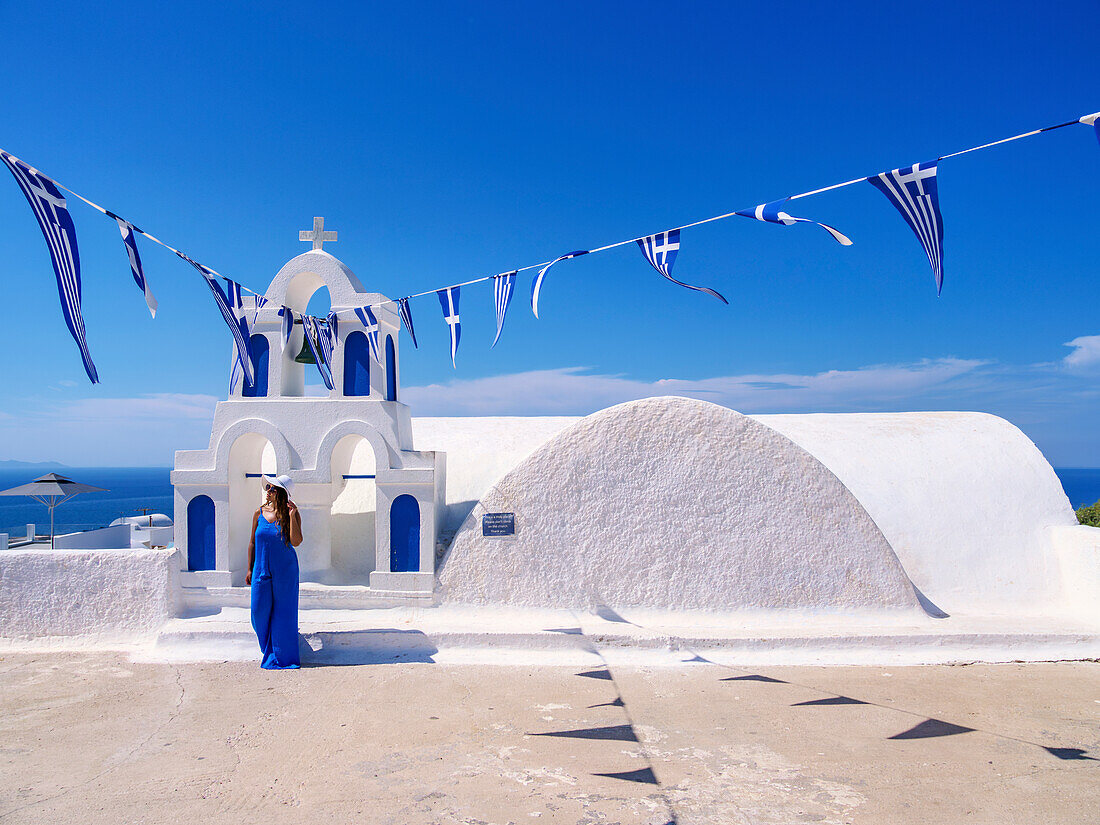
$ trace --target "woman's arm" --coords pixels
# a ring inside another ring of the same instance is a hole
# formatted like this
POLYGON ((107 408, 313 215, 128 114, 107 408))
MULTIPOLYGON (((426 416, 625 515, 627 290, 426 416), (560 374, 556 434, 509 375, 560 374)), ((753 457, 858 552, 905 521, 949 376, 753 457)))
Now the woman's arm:
POLYGON ((261 511, 258 509, 254 514, 248 548, 248 567, 246 575, 246 586, 251 584, 252 573, 254 565, 255 545, 255 534, 259 516, 261 511))
POLYGON ((290 518, 290 538, 292 547, 297 547, 304 541, 301 526, 301 520, 299 511, 294 503, 288 501, 288 505, 290 518))

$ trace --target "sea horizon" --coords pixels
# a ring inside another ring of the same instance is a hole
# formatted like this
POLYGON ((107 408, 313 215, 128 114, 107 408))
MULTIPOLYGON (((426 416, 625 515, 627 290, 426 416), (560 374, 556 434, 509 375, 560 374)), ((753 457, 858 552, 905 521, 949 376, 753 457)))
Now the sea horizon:
MULTIPOLYGON (((80 495, 58 507, 55 513, 55 532, 59 534, 107 526, 116 518, 141 514, 142 509, 174 518, 174 495, 170 479, 171 467, 159 466, 97 467, 72 467, 52 463, 48 469, 45 465, 12 467, 0 465, 0 490, 24 484, 47 472, 56 471, 79 482, 105 488, 105 492, 80 495)), ((49 531, 49 515, 46 507, 29 498, 17 497, 0 497, 0 532, 15 536, 24 536, 27 523, 34 523, 40 535, 49 531)), ((1074 510, 1100 501, 1100 467, 1055 467, 1055 471, 1074 510)))

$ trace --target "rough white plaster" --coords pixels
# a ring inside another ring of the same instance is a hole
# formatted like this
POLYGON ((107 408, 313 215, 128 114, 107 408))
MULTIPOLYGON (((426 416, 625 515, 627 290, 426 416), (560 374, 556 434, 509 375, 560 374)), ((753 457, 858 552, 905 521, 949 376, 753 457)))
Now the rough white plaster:
POLYGON ((773 430, 726 408, 691 399, 657 398, 622 404, 588 417, 561 432, 499 481, 481 500, 456 535, 439 575, 441 597, 446 601, 581 608, 597 604, 675 609, 812 608, 886 608, 919 610, 916 595, 887 541, 848 489, 814 457, 773 430), (516 537, 507 539, 482 537, 480 515, 491 510, 516 513, 516 537))
POLYGON ((568 427, 580 421, 581 417, 501 417, 433 418, 425 417, 411 420, 414 443, 417 449, 444 452, 447 456, 446 491, 443 530, 449 532, 456 531, 478 500, 498 481, 545 443, 568 427))
POLYGON ((808 450, 844 482, 883 531, 912 581, 935 605, 948 613, 1038 611, 1061 600, 1061 576, 1057 559, 1051 549, 1047 527, 1078 523, 1053 469, 1032 442, 1011 423, 991 415, 967 412, 913 412, 892 414, 800 415, 759 416, 755 418, 808 450))
POLYGON ((116 549, 96 550, 56 550, 36 549, 10 550, 0 556, 0 640, 10 643, 31 642, 47 644, 52 641, 84 640, 90 643, 116 643, 140 641, 150 638, 176 611, 179 563, 173 550, 116 549))

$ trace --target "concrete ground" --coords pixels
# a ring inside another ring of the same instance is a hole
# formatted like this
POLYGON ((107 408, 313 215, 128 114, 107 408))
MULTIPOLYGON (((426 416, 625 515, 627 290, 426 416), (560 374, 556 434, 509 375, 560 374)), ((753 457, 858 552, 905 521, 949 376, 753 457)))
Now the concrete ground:
POLYGON ((1100 823, 1100 663, 1072 663, 902 667, 728 667, 700 659, 674 667, 523 667, 410 663, 312 667, 293 672, 265 672, 253 663, 135 664, 122 654, 23 653, 0 655, 0 823, 394 823, 802 823, 1100 823))

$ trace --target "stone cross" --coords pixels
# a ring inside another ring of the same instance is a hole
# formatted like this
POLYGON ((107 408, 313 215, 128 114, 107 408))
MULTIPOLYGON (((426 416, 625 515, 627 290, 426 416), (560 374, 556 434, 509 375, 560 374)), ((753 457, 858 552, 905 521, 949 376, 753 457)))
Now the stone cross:
POLYGON ((312 250, 322 250, 324 241, 337 242, 337 232, 333 230, 326 231, 323 229, 324 223, 324 217, 314 217, 313 222, 313 231, 301 230, 299 233, 299 240, 303 242, 312 241, 312 250))

